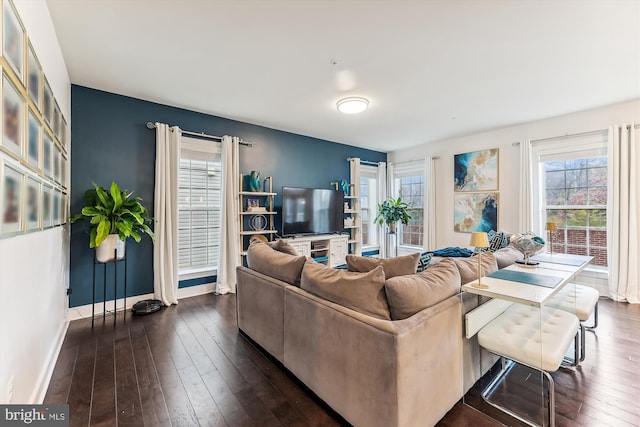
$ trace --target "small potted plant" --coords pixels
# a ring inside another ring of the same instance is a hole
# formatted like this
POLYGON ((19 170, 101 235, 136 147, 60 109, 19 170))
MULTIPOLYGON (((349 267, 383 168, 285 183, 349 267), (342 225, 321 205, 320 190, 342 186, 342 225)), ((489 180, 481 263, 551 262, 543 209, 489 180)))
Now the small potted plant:
POLYGON ((70 219, 72 223, 78 220, 87 220, 91 223, 89 247, 96 248, 96 259, 100 262, 106 262, 123 259, 125 254, 125 240, 130 236, 137 242, 141 242, 141 234, 147 234, 155 242, 155 236, 149 226, 153 221, 147 210, 141 203, 142 199, 126 191, 122 191, 116 183, 112 183, 109 191, 93 183, 94 188, 86 191, 84 197, 86 203, 81 212, 70 219))
POLYGON ((411 218, 411 216, 407 211, 411 208, 407 203, 402 201, 400 197, 396 199, 392 198, 384 201, 380 204, 378 204, 378 213, 374 221, 380 225, 387 225, 389 228, 389 233, 394 235, 396 228, 396 223, 399 221, 406 226, 411 218))

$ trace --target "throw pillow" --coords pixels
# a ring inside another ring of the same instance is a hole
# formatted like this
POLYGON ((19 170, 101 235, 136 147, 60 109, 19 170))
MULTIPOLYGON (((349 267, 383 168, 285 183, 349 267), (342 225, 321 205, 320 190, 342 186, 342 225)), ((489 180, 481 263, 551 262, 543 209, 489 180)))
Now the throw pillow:
MULTIPOLYGON (((458 268, 460 274, 461 282, 463 285, 472 281, 477 280, 478 274, 477 270, 478 266, 477 254, 469 258, 454 258, 453 260, 458 268)), ((494 254, 490 252, 482 253, 481 265, 483 277, 488 275, 498 270, 498 268, 494 254)))
POLYGON ((284 240, 275 240, 277 241, 267 243, 272 247, 272 248, 280 252, 295 256, 299 256, 298 252, 286 241, 284 240))
POLYGON ((258 241, 253 241, 250 245, 247 251, 247 263, 248 267, 263 274, 296 286, 299 286, 302 269, 306 261, 305 256, 295 256, 283 253, 275 250, 265 243, 258 241))
POLYGON ((391 278, 385 283, 385 290, 392 320, 399 320, 407 318, 424 309, 432 306, 458 293, 460 289, 460 274, 453 260, 446 258, 434 265, 424 272, 416 274, 391 278))
POLYGON ((361 273, 332 269, 320 263, 307 262, 304 266, 300 284, 301 288, 315 295, 367 315, 381 319, 390 320, 389 307, 384 290, 385 280, 383 268, 379 266, 367 273, 361 273))
POLYGON ((433 257, 433 253, 431 252, 424 252, 420 254, 416 273, 417 272, 419 273, 424 271, 429 266, 431 262, 433 257))
POLYGON ((409 255, 391 258, 381 258, 364 257, 352 255, 347 255, 346 259, 349 270, 353 272, 368 272, 374 269, 378 266, 382 266, 386 279, 403 275, 414 274, 417 270, 420 254, 417 253, 409 255))
POLYGON ((503 232, 499 232, 492 230, 487 233, 487 235, 490 245, 487 251, 494 252, 499 249, 506 247, 509 243, 505 233, 503 232))

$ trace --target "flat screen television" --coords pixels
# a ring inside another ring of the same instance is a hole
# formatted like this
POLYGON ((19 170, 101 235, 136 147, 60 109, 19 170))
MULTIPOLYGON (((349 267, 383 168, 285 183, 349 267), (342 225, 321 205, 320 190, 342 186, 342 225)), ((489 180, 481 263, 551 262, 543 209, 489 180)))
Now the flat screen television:
POLYGON ((344 231, 344 193, 338 190, 328 189, 318 189, 291 187, 283 187, 282 194, 282 232, 283 236, 315 234, 327 234, 340 232, 344 231))

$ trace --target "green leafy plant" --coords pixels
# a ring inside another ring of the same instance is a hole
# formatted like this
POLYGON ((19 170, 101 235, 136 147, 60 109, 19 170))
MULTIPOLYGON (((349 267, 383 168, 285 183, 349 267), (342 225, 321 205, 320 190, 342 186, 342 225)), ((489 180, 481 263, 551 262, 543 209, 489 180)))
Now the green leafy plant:
POLYGON ((407 225, 409 220, 412 218, 408 211, 411 207, 407 203, 402 201, 400 197, 396 199, 392 198, 384 201, 378 205, 378 213, 374 221, 380 225, 386 225, 390 226, 398 222, 407 225))
POLYGON ((113 181, 109 191, 93 183, 94 188, 87 190, 84 194, 86 205, 80 213, 71 218, 72 223, 78 220, 87 220, 91 223, 90 238, 90 248, 98 247, 110 234, 118 234, 121 240, 131 237, 137 242, 141 242, 141 234, 147 234, 155 243, 155 235, 149 226, 153 221, 145 207, 141 204, 142 199, 122 189, 113 181))

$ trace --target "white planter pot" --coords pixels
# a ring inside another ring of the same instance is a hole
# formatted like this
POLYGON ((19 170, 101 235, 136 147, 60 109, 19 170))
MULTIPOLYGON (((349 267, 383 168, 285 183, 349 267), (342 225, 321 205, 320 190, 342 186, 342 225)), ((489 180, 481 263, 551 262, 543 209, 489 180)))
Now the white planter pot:
POLYGON ((115 259, 120 260, 124 258, 125 254, 125 242, 121 240, 117 234, 110 234, 96 249, 96 258, 98 262, 104 263, 112 261, 115 259))

